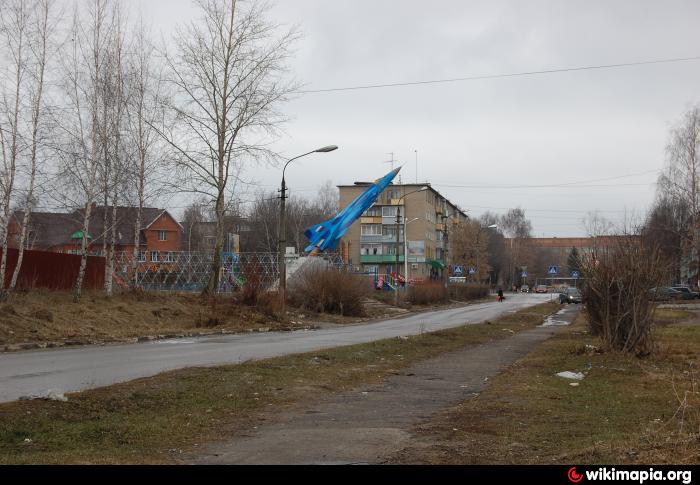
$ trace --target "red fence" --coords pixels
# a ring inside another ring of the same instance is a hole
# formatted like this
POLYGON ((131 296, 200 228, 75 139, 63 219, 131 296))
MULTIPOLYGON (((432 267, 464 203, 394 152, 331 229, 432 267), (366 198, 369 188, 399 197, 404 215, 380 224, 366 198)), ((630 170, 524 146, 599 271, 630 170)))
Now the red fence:
MULTIPOLYGON (((25 250, 17 284, 17 289, 45 288, 57 290, 70 290, 74 287, 79 271, 81 257, 77 255, 29 250, 25 250)), ((100 257, 88 256, 84 282, 84 289, 97 289, 104 287, 105 258, 100 257)), ((19 250, 10 248, 8 252, 5 287, 9 286, 16 264, 19 250)), ((3 252, 0 248, 0 257, 3 252)))

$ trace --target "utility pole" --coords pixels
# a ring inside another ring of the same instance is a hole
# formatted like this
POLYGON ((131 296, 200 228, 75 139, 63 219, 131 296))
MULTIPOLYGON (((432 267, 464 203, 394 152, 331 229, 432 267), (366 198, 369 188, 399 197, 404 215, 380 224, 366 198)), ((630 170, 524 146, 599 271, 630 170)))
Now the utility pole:
POLYGON ((400 214, 400 205, 397 205, 396 220, 396 238, 395 259, 396 263, 395 268, 396 275, 395 286, 395 306, 399 307, 399 263, 400 265, 399 256, 400 234, 401 215, 400 214))

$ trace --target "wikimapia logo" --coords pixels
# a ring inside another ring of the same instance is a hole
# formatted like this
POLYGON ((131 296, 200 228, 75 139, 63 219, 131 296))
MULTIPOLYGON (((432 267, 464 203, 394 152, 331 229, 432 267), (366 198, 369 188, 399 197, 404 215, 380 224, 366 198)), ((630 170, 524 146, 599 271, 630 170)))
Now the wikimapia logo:
POLYGON ((596 470, 586 470, 582 473, 578 473, 575 466, 568 469, 567 476, 570 482, 577 484, 583 480, 584 476, 589 481, 633 481, 642 484, 648 481, 679 481, 686 485, 692 483, 692 470, 670 470, 666 471, 662 470, 655 470, 651 468, 647 470, 617 470, 614 468, 610 469, 603 467, 596 470))
POLYGON ((577 467, 573 467, 568 470, 568 474, 569 481, 573 483, 577 483, 581 482, 583 478, 582 474, 577 473, 576 468, 577 467))

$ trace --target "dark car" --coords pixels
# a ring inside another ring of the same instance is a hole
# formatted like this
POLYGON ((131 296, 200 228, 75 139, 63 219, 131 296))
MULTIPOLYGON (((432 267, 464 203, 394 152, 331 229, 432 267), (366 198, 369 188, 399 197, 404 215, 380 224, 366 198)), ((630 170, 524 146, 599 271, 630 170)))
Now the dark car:
POLYGON ((657 287, 649 290, 649 296, 650 300, 657 301, 672 301, 679 300, 683 299, 683 293, 674 289, 670 287, 657 287))
POLYGON ((700 293, 692 291, 689 287, 683 286, 673 286, 671 288, 682 293, 682 295, 681 299, 687 300, 694 299, 699 299, 700 297, 700 293))
POLYGON ((529 285, 525 284, 524 283, 521 287, 521 292, 524 293, 530 293, 530 289, 529 285))
POLYGON ((564 290, 559 294, 560 305, 565 303, 568 304, 574 303, 577 304, 582 303, 582 296, 580 291, 576 288, 568 288, 564 290))

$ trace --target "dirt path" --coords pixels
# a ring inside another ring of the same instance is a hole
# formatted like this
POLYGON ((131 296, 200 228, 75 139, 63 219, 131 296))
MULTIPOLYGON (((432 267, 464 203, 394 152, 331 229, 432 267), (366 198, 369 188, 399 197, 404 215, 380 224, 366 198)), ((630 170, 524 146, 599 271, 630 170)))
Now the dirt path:
POLYGON ((213 464, 322 464, 381 463, 385 457, 400 450, 411 438, 410 429, 420 421, 428 418, 435 412, 464 400, 484 389, 490 379, 507 366, 526 355, 540 343, 555 333, 560 326, 570 324, 578 311, 578 307, 566 307, 544 326, 517 334, 510 338, 442 355, 411 367, 379 384, 332 396, 310 409, 295 410, 278 416, 271 422, 236 437, 227 443, 210 445, 189 461, 194 463, 213 464))

